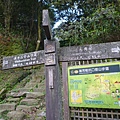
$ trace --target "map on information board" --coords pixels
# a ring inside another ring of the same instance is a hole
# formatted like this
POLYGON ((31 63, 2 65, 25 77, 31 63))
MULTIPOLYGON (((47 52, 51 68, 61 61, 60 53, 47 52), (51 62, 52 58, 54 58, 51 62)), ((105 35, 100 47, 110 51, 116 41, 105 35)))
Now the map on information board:
POLYGON ((78 107, 83 107, 102 108, 115 108, 120 109, 120 62, 112 62, 114 63, 97 64, 93 65, 81 66, 77 66, 69 67, 68 70, 68 77, 69 95, 69 106, 78 107))

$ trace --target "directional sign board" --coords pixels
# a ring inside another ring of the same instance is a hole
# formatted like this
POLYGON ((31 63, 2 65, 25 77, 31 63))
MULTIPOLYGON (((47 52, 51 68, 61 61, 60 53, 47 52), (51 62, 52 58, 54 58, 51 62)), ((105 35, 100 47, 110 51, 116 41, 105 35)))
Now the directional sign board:
MULTIPOLYGON (((115 58, 120 58, 120 42, 113 42, 111 43, 93 44, 90 45, 78 46, 63 47, 59 48, 58 52, 59 60, 60 61, 64 62, 65 61, 70 61, 85 60, 98 59, 115 58)), ((43 54, 47 52, 50 53, 54 52, 56 48, 53 47, 54 43, 54 42, 48 46, 45 45, 47 48, 47 51, 45 47, 45 51, 44 50, 35 52, 28 53, 14 56, 6 57, 3 58, 3 69, 13 68, 27 66, 39 64, 46 63, 46 65, 54 64, 55 60, 54 59, 52 63, 48 63, 48 61, 51 61, 53 57, 52 56, 50 60, 50 55, 43 56, 45 55, 43 54), (44 61, 45 59, 46 56, 46 61, 44 61), (51 49, 48 49, 49 48, 51 49)))
POLYGON ((35 65, 44 63, 44 51, 36 51, 38 52, 34 52, 22 54, 14 56, 4 57, 3 60, 3 69, 7 69, 12 68, 21 67, 35 65))
POLYGON ((60 53, 60 61, 68 61, 83 60, 99 59, 114 58, 120 58, 120 42, 114 42, 110 43, 105 43, 99 44, 95 44, 80 46, 76 46, 64 47, 60 48, 60 50, 58 51, 60 51, 59 55, 60 53))

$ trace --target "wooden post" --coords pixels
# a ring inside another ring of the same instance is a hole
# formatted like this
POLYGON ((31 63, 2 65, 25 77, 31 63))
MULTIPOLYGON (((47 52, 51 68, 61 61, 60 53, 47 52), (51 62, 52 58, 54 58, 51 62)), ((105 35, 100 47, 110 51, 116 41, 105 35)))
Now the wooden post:
POLYGON ((63 88, 63 92, 64 90, 63 95, 63 102, 64 116, 64 120, 70 120, 70 114, 69 105, 68 92, 68 71, 67 70, 68 66, 68 62, 62 62, 62 76, 63 88))
POLYGON ((51 40, 52 34, 51 27, 50 23, 48 10, 43 10, 43 21, 42 22, 45 33, 47 39, 50 40, 51 40))
POLYGON ((45 52, 45 67, 46 75, 45 73, 46 79, 46 120, 63 120, 62 111, 62 101, 61 84, 60 75, 58 59, 57 48, 57 41, 54 41, 46 40, 44 44, 45 52))
POLYGON ((61 84, 60 75, 58 59, 58 55, 57 51, 58 51, 57 49, 59 45, 58 46, 58 41, 52 40, 52 36, 51 32, 52 33, 50 28, 50 24, 48 10, 43 10, 43 28, 44 28, 47 40, 44 41, 45 58, 45 69, 46 75, 45 73, 46 79, 46 120, 63 120, 62 111, 62 97, 61 84))

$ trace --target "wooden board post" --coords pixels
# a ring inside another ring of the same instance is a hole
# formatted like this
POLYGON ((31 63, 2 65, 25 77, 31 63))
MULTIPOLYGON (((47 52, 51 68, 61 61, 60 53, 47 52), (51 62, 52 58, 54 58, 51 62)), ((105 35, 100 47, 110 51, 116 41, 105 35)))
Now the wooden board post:
POLYGON ((46 40, 44 44, 45 46, 45 67, 46 75, 45 73, 46 79, 46 120, 62 120, 62 101, 61 84, 60 75, 58 59, 57 48, 57 42, 59 41, 54 41, 46 40))
POLYGON ((70 115, 69 104, 68 91, 68 70, 67 72, 68 66, 68 62, 62 62, 62 76, 63 88, 63 92, 64 90, 63 95, 63 106, 64 114, 63 112, 64 116, 64 120, 70 120, 70 115))
POLYGON ((51 39, 52 37, 50 26, 49 16, 48 14, 48 10, 43 10, 43 28, 44 28, 47 40, 44 41, 45 61, 45 68, 46 84, 46 120, 61 120, 63 119, 62 112, 62 97, 61 84, 60 75, 58 59, 58 52, 57 48, 59 47, 58 43, 59 45, 58 41, 53 40, 51 39))
POLYGON ((43 18, 42 22, 45 33, 47 39, 50 40, 51 40, 52 34, 50 23, 49 15, 48 10, 43 10, 43 18))

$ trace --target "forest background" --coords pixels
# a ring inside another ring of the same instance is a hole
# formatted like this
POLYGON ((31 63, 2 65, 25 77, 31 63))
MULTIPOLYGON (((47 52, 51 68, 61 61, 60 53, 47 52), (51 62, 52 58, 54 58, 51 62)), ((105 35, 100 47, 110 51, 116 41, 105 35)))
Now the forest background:
POLYGON ((63 21, 58 28, 54 29, 53 30, 53 34, 60 42, 62 47, 63 46, 78 45, 96 43, 110 42, 119 41, 120 39, 120 0, 0 0, 0 55, 5 56, 17 54, 22 53, 43 49, 44 44, 43 44, 45 37, 44 32, 42 26, 42 10, 44 9, 48 9, 49 11, 51 22, 51 28, 53 28, 54 24, 59 21, 63 21))

